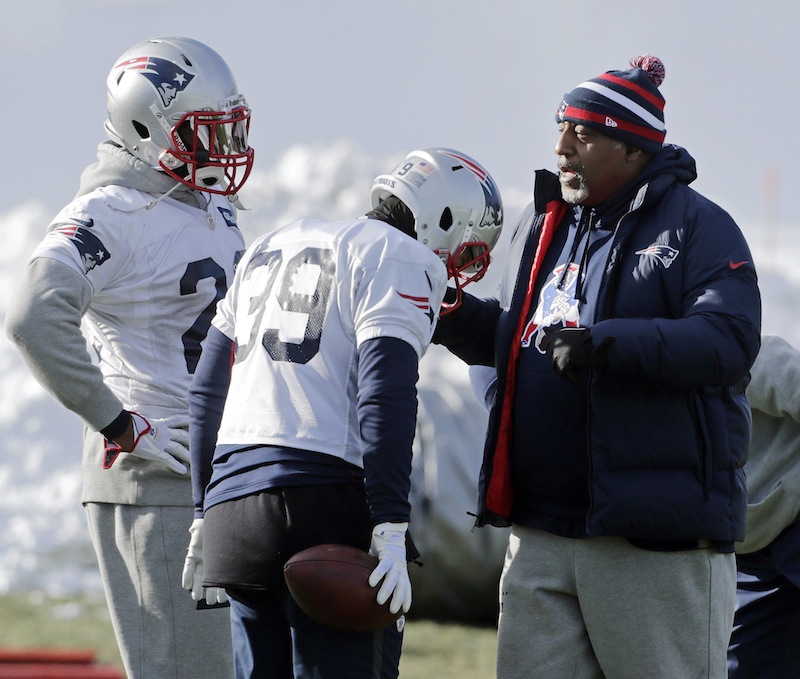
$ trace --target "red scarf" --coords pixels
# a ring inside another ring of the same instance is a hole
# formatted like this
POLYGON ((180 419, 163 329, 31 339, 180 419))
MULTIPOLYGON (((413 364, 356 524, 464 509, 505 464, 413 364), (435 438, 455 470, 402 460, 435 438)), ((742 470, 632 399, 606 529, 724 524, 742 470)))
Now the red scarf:
POLYGON ((527 288, 513 338, 507 369, 506 385, 493 461, 493 466, 486 496, 486 507, 488 511, 505 518, 510 516, 513 500, 513 493, 510 470, 510 452, 511 448, 513 409, 515 393, 516 367, 521 347, 521 340, 531 306, 535 284, 544 258, 553 236, 567 209, 567 204, 561 201, 552 201, 546 205, 545 217, 533 261, 527 288))

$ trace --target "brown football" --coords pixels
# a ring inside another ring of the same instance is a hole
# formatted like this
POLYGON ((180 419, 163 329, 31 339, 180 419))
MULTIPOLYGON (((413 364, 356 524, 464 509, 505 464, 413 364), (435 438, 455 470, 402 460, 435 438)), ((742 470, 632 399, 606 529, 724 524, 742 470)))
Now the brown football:
POLYGON ((389 601, 380 606, 375 599, 380 586, 372 587, 368 583, 369 576, 378 563, 378 559, 366 552, 354 547, 335 544, 323 544, 306 549, 292 556, 286 563, 283 570, 287 587, 300 608, 310 617, 319 623, 341 631, 364 632, 381 629, 395 622, 402 614, 402 609, 395 614, 389 612, 389 601))

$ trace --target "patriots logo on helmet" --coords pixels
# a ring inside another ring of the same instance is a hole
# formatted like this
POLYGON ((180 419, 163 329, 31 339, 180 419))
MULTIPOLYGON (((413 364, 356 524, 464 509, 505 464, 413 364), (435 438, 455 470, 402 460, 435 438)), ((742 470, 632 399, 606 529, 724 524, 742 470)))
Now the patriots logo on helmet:
POLYGON ((55 228, 52 232, 63 235, 70 239, 78 251, 83 264, 85 273, 87 273, 96 267, 101 265, 111 257, 111 255, 97 236, 87 229, 76 225, 66 225, 55 228))
POLYGON ((493 178, 478 164, 461 154, 446 150, 445 154, 459 161, 479 179, 479 182, 484 194, 485 202, 484 218, 480 221, 483 226, 489 226, 502 223, 502 205, 499 192, 493 178))
POLYGON ((640 250, 635 253, 637 255, 651 256, 656 258, 665 268, 669 268, 679 254, 680 251, 667 245, 655 243, 646 248, 640 250))
POLYGON ((153 57, 136 57, 115 65, 115 69, 121 69, 125 71, 137 71, 147 78, 159 94, 165 108, 169 106, 178 94, 184 90, 195 76, 176 64, 163 58, 153 57))

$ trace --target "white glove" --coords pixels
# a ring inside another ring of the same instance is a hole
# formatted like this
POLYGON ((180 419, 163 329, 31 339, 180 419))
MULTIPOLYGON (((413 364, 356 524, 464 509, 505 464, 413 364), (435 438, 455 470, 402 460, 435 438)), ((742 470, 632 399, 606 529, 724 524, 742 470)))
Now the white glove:
POLYGON ((130 451, 123 451, 118 444, 108 441, 106 448, 105 460, 103 466, 107 469, 112 466, 119 453, 126 452, 141 458, 161 462, 167 465, 172 471, 184 475, 188 473, 189 452, 188 448, 189 442, 188 432, 183 428, 173 428, 169 426, 171 420, 155 419, 151 423, 147 419, 135 412, 130 412, 133 428, 134 442, 130 451))
POLYGON ((392 599, 389 608, 390 612, 397 613, 401 607, 405 614, 409 611, 412 601, 412 595, 411 584, 408 573, 405 542, 408 522, 396 523, 385 522, 373 527, 372 537, 369 553, 378 557, 379 563, 370 576, 368 581, 370 586, 375 587, 383 578, 383 582, 376 596, 378 604, 383 605, 391 595, 392 599))
POLYGON ((194 601, 204 600, 209 604, 223 604, 229 601, 225 588, 206 588, 202 586, 203 576, 203 518, 197 518, 192 523, 189 530, 191 537, 182 575, 182 588, 191 592, 191 596, 194 601))

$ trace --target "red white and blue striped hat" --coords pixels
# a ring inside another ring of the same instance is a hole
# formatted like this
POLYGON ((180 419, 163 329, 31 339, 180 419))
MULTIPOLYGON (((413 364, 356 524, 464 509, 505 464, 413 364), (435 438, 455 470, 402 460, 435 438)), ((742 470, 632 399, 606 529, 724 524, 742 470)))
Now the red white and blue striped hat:
POLYGON ((662 146, 666 135, 664 116, 665 101, 658 88, 664 79, 665 69, 661 60, 648 54, 630 60, 631 69, 626 71, 609 71, 591 80, 582 83, 565 95, 556 115, 557 122, 567 121, 592 128, 610 137, 630 144, 650 154, 656 154, 662 146))

